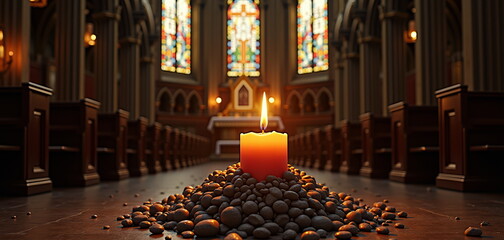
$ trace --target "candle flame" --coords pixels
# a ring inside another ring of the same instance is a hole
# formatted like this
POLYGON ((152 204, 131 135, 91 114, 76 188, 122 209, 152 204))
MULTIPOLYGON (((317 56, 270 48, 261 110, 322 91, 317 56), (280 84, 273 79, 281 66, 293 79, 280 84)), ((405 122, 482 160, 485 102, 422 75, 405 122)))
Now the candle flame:
POLYGON ((266 94, 264 91, 263 93, 262 108, 260 122, 260 128, 264 134, 264 132, 268 124, 268 118, 267 113, 268 115, 267 105, 266 94))

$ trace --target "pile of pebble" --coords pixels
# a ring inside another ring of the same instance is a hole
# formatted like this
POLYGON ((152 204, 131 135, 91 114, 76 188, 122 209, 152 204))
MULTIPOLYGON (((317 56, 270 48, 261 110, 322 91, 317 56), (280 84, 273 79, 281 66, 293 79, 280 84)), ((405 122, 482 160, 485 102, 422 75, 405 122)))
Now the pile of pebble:
POLYGON ((248 173, 243 173, 238 163, 230 166, 224 171, 217 170, 211 173, 200 186, 186 186, 182 194, 171 195, 160 202, 146 202, 142 205, 134 207, 131 214, 126 214, 117 218, 124 227, 138 226, 142 228, 148 228, 152 234, 161 234, 165 231, 175 231, 184 238, 225 236, 225 239, 242 239, 250 236, 257 239, 267 239, 271 236, 280 234, 283 239, 295 239, 299 233, 302 240, 314 240, 327 237, 332 231, 337 239, 349 239, 360 232, 370 232, 374 231, 379 234, 388 234, 389 230, 386 226, 392 225, 397 228, 404 228, 404 224, 392 222, 398 217, 403 218, 408 217, 406 212, 396 212, 395 207, 387 206, 386 202, 376 202, 371 206, 363 204, 361 199, 357 199, 350 195, 343 193, 330 192, 327 186, 316 182, 315 178, 291 166, 287 170, 280 179, 270 175, 263 181, 259 182, 248 173))

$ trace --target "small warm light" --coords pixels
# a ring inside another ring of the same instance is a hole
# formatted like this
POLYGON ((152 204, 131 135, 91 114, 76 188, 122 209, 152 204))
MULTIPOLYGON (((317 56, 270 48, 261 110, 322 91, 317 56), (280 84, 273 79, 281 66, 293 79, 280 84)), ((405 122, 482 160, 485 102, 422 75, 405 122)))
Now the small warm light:
POLYGON ((269 103, 274 103, 275 102, 275 98, 273 97, 271 97, 268 99, 269 103))
POLYGON ((4 40, 3 39, 3 32, 4 31, 0 30, 0 41, 4 40))
POLYGON ((9 51, 8 54, 8 55, 12 57, 14 55, 13 51, 9 51))
POLYGON ((267 93, 263 92, 262 106, 260 122, 260 128, 264 134, 265 129, 267 128, 268 122, 268 118, 267 114, 268 112, 267 107, 266 94, 267 93))
POLYGON ((216 103, 220 104, 222 102, 222 98, 220 97, 218 97, 215 99, 216 103))
POLYGON ((91 34, 90 39, 93 41, 97 40, 96 39, 96 35, 95 34, 91 34))
POLYGON ((414 40, 418 39, 417 38, 417 32, 416 31, 412 31, 410 34, 410 37, 414 40))

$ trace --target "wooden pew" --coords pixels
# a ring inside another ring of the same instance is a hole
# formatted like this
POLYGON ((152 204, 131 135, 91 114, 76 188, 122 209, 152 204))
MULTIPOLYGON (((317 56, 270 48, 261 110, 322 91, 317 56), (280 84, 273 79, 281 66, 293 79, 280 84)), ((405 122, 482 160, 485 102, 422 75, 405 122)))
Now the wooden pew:
POLYGON ((180 130, 176 128, 173 128, 171 132, 170 140, 172 141, 170 145, 170 161, 172 168, 173 169, 177 169, 181 168, 179 152, 180 138, 180 130))
POLYGON ((317 148, 315 134, 314 129, 306 132, 306 137, 307 143, 306 149, 307 157, 306 161, 307 160, 304 164, 305 167, 314 168, 314 165, 316 161, 317 155, 317 148))
POLYGON ((300 135, 302 144, 301 147, 302 152, 301 154, 302 156, 300 160, 299 165, 303 167, 304 166, 308 166, 311 156, 310 137, 310 136, 309 132, 305 132, 300 135))
POLYGON ((341 129, 336 127, 332 125, 329 125, 324 128, 325 132, 326 141, 327 141, 326 147, 327 155, 328 169, 333 172, 338 172, 341 166, 342 146, 341 147, 342 138, 341 133, 341 129))
POLYGON ((327 143, 325 134, 327 133, 323 130, 323 129, 317 128, 313 130, 313 139, 314 143, 312 146, 315 155, 313 160, 313 164, 312 167, 320 170, 324 170, 327 166, 327 143))
POLYGON ((168 126, 164 126, 161 130, 160 135, 161 147, 160 145, 159 154, 160 164, 162 171, 167 171, 171 169, 170 158, 170 146, 171 142, 170 137, 172 129, 172 128, 168 126))
POLYGON ((145 155, 146 143, 147 119, 141 116, 138 120, 128 121, 128 142, 127 147, 128 165, 128 169, 130 173, 130 176, 142 176, 148 173, 145 155))
POLYGON ((118 180, 126 178, 130 175, 127 166, 128 163, 126 150, 127 146, 127 136, 128 128, 127 121, 130 114, 126 111, 120 109, 115 113, 109 114, 104 113, 98 114, 98 146, 97 150, 98 156, 98 171, 101 180, 118 180))
POLYGON ((86 186, 99 183, 99 177, 97 173, 97 155, 98 111, 100 103, 87 98, 77 102, 55 102, 50 104, 50 119, 49 158, 50 176, 55 186, 86 186))
POLYGON ((46 87, 28 82, 19 87, 0 87, 0 153, 2 157, 2 166, 0 169, 0 193, 4 194, 23 195, 29 195, 51 191, 52 187, 52 183, 49 177, 48 145, 49 123, 49 103, 52 90, 46 87))
POLYGON ((363 151, 362 156, 362 166, 360 170, 360 175, 361 175, 373 178, 388 178, 391 167, 391 158, 390 117, 377 117, 370 113, 365 113, 360 116, 361 128, 362 147, 363 151))
POLYGON ((146 131, 145 146, 145 155, 148 171, 151 175, 162 171, 162 167, 161 167, 159 150, 161 146, 161 141, 160 137, 161 131, 161 124, 156 122, 147 127, 146 131))
POLYGON ((404 101, 388 106, 391 118, 392 168, 390 175, 390 179, 394 181, 409 183, 434 183, 439 170, 439 159, 438 108, 434 106, 408 106, 404 101))
POLYGON ((340 172, 346 173, 352 175, 359 174, 360 169, 362 164, 361 125, 360 123, 353 123, 343 119, 341 128, 342 142, 342 160, 340 168, 340 172))
POLYGON ((459 84, 437 91, 436 96, 438 100, 439 113, 440 147, 440 172, 436 179, 436 183, 438 187, 464 191, 504 190, 504 182, 502 172, 504 165, 504 93, 486 92, 469 92, 466 86, 459 84))

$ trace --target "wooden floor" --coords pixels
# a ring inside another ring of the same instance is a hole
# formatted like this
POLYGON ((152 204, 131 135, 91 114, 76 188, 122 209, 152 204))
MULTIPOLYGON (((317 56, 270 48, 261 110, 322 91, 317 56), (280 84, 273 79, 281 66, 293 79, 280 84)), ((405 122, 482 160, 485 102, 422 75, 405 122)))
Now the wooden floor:
MULTIPOLYGON (((71 239, 80 240, 95 239, 150 239, 155 238, 164 239, 163 235, 151 236, 148 231, 134 228, 123 229, 115 219, 119 215, 129 213, 132 207, 150 198, 159 201, 166 195, 181 192, 184 186, 199 183, 214 169, 224 169, 230 162, 212 162, 201 165, 175 171, 115 182, 105 182, 98 185, 85 188, 57 189, 50 193, 27 197, 10 198, 0 197, 0 239, 25 239, 29 240, 44 239, 71 239), (111 230, 102 230, 103 225, 111 225, 111 230), (90 219, 93 214, 98 214, 98 219, 90 219), (13 215, 17 216, 16 220, 10 219, 13 215), (26 215, 29 210, 33 215, 26 215), (122 206, 126 202, 128 206, 122 206)), ((490 222, 490 226, 482 227, 484 238, 504 239, 504 194, 463 193, 438 189, 433 186, 419 185, 407 185, 386 180, 373 180, 365 177, 353 176, 309 169, 304 169, 310 174, 316 177, 317 181, 326 183, 332 191, 352 193, 353 196, 363 198, 365 203, 371 204, 376 201, 389 200, 389 205, 408 213, 410 218, 398 220, 406 225, 406 229, 395 229, 390 226, 391 234, 387 236, 374 233, 362 233, 352 239, 470 239, 462 234, 468 226, 478 227, 480 222, 485 221, 490 222), (457 216, 462 220, 454 220, 457 216)))

